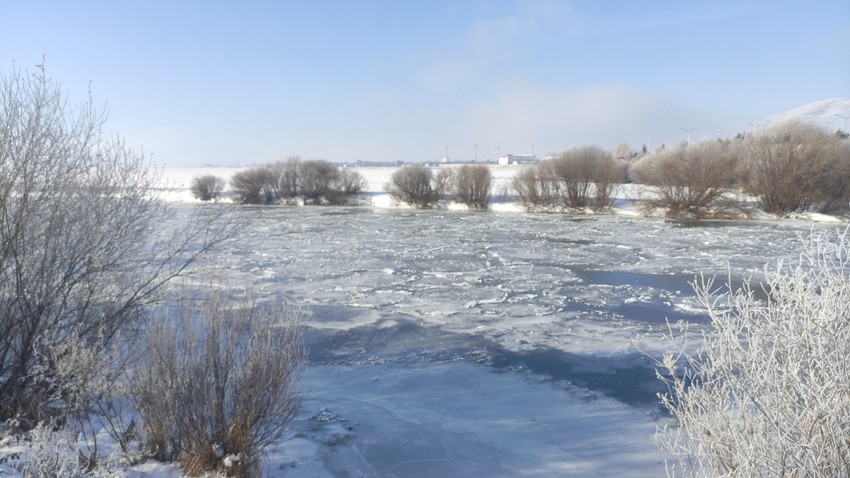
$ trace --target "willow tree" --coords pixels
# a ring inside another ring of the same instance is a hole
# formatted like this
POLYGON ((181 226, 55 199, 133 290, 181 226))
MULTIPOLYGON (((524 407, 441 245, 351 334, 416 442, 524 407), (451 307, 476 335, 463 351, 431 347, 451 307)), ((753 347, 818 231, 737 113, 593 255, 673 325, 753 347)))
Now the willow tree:
POLYGON ((709 140, 691 144, 683 143, 648 154, 633 164, 631 171, 632 176, 636 181, 656 188, 656 195, 646 201, 646 209, 665 208, 668 216, 683 216, 702 217, 711 214, 711 208, 719 208, 718 212, 731 208, 735 209, 738 205, 730 200, 723 201, 734 189, 739 176, 737 151, 734 145, 716 140, 709 140))
POLYGON ((75 384, 55 379, 60 375, 50 373, 62 359, 58 345, 71 338, 87 343, 110 343, 122 329, 134 323, 173 279, 186 273, 197 258, 224 237, 217 214, 203 207, 196 210, 202 213, 167 232, 162 227, 175 212, 152 194, 158 177, 148 158, 131 150, 121 138, 104 134, 105 114, 95 109, 91 98, 79 105, 72 104, 58 82, 49 78, 42 64, 33 73, 14 68, 0 74, 0 416, 20 415, 38 419, 63 411, 54 408, 75 384))
POLYGON ((850 144, 842 138, 815 124, 796 121, 785 121, 747 138, 743 143, 743 158, 746 175, 744 186, 746 192, 756 197, 761 208, 770 213, 780 215, 813 209, 822 212, 830 212, 846 204, 850 180, 850 144))

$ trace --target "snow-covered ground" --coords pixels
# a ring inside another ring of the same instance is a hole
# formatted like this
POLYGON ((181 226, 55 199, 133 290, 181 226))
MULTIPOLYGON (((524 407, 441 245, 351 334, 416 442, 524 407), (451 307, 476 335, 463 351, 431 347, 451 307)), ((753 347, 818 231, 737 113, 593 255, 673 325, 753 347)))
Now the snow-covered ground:
MULTIPOLYGON (((765 263, 796 255, 800 236, 814 229, 843 227, 833 218, 782 220, 692 222, 638 217, 635 199, 646 191, 625 188, 612 215, 574 215, 527 213, 513 203, 498 203, 488 212, 468 212, 458 208, 425 211, 393 206, 382 190, 393 169, 359 170, 369 182, 369 205, 353 207, 233 207, 230 213, 248 221, 239 240, 207 259, 215 281, 225 287, 246 289, 261 297, 282 295, 310 307, 306 338, 310 355, 303 382, 303 408, 287 439, 270 451, 264 469, 271 477, 550 476, 664 476, 663 461, 651 440, 657 426, 668 421, 654 395, 660 388, 648 357, 664 349, 665 320, 689 320, 698 326, 706 321, 688 282, 701 273, 738 283, 759 271, 765 263)), ((193 176, 207 172, 227 178, 235 169, 188 169, 165 169, 166 195, 183 212, 197 206, 186 190, 193 176)), ((148 463, 125 474, 132 477, 170 477, 179 474, 173 466, 148 463)), ((513 168, 493 168, 498 182, 509 181, 513 168)))

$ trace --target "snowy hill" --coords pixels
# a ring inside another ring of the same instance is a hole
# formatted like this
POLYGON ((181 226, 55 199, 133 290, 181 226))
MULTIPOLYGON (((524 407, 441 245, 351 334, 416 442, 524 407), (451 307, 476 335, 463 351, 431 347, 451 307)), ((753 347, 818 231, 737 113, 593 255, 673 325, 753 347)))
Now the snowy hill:
POLYGON ((771 122, 779 122, 790 120, 810 121, 826 127, 831 130, 838 129, 846 129, 845 124, 845 117, 850 118, 850 98, 836 98, 813 102, 767 118, 771 122))

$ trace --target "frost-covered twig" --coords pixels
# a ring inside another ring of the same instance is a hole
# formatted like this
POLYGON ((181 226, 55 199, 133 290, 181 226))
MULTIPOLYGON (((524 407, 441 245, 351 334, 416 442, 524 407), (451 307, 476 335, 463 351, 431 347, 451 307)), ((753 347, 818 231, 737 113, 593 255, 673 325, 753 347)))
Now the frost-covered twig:
POLYGON ((703 346, 696 352, 686 352, 681 335, 669 334, 674 349, 657 362, 670 391, 661 400, 678 422, 678 428, 659 430, 657 439, 673 458, 667 465, 670 476, 850 476, 850 356, 847 352, 850 335, 850 239, 846 231, 833 237, 813 233, 797 263, 765 269, 767 301, 758 301, 749 282, 738 290, 728 290, 719 296, 710 292, 710 282, 698 284, 696 290, 711 319, 711 329, 703 334, 703 346), (718 304, 718 298, 727 303, 728 308, 718 304))

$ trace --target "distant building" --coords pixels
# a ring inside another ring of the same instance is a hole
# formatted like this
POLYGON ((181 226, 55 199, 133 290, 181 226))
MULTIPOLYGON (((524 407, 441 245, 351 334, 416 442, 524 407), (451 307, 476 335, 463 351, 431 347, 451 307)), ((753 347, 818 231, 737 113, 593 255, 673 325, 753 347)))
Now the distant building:
POLYGON ((390 161, 371 161, 358 159, 351 165, 355 167, 365 168, 368 167, 400 167, 406 164, 406 162, 402 160, 390 161))
POLYGON ((499 157, 498 165, 509 165, 530 164, 538 162, 537 157, 533 154, 504 154, 499 157))

